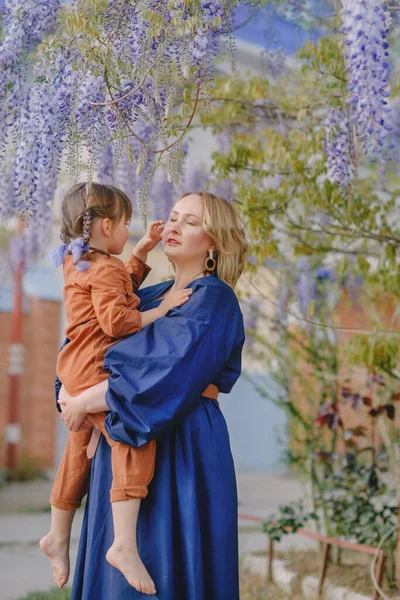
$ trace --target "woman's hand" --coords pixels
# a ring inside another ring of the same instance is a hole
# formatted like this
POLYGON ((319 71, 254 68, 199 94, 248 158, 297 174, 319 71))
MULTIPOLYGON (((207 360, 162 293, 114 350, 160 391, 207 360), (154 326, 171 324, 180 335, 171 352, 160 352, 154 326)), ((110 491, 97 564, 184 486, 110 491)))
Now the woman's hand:
POLYGON ((61 417, 63 421, 70 430, 76 432, 83 428, 90 428, 88 422, 83 425, 86 418, 87 414, 83 399, 81 397, 82 395, 73 397, 69 395, 62 385, 59 395, 59 403, 61 407, 61 417))

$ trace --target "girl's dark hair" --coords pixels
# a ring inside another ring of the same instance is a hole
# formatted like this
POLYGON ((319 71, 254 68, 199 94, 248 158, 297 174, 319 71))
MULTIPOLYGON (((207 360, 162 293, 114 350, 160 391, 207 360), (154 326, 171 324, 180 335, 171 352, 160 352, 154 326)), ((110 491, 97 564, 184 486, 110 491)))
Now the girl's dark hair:
POLYGON ((75 238, 82 237, 87 244, 91 236, 91 228, 94 221, 98 218, 109 218, 113 223, 117 223, 123 218, 129 221, 132 215, 132 205, 130 200, 126 194, 114 186, 92 182, 89 187, 84 183, 80 183, 73 186, 68 190, 64 197, 62 204, 62 215, 61 238, 64 243, 68 244, 75 238))

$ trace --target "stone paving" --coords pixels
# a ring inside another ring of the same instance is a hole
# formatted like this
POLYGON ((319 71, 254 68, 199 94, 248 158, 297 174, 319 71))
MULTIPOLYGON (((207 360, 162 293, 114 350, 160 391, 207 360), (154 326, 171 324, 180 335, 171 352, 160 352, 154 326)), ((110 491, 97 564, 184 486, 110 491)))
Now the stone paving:
MULTIPOLYGON (((38 541, 48 530, 50 519, 50 512, 37 512, 48 505, 48 499, 52 483, 50 474, 49 480, 9 484, 0 490, 0 600, 13 600, 34 591, 45 591, 54 586, 48 561, 38 548, 38 541)), ((272 474, 238 474, 239 504, 239 513, 256 516, 265 517, 274 512, 280 503, 292 501, 304 496, 304 490, 297 481, 280 475, 272 474)), ((241 556, 249 552, 266 550, 267 542, 266 536, 257 530, 257 525, 248 521, 239 520, 240 535, 239 542, 241 556)), ((83 510, 77 512, 72 533, 71 555, 72 575, 76 557, 79 536, 83 515, 83 510)), ((284 542, 284 547, 309 547, 310 541, 299 536, 288 536, 284 542)))

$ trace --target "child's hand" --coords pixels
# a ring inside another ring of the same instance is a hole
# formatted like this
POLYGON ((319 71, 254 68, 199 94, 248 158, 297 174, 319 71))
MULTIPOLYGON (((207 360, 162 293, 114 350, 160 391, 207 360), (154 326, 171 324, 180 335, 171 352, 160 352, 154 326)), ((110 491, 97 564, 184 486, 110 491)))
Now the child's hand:
POLYGON ((162 239, 162 233, 164 229, 164 221, 161 220, 151 223, 147 232, 136 245, 132 254, 144 262, 146 262, 148 252, 152 250, 162 239))
POLYGON ((149 252, 161 241, 162 237, 162 233, 164 229, 164 221, 161 220, 151 223, 146 233, 137 244, 135 249, 137 248, 141 251, 149 252))
POLYGON ((164 315, 171 309, 182 305, 187 302, 193 290, 190 288, 186 288, 180 291, 169 294, 161 303, 159 307, 164 315))

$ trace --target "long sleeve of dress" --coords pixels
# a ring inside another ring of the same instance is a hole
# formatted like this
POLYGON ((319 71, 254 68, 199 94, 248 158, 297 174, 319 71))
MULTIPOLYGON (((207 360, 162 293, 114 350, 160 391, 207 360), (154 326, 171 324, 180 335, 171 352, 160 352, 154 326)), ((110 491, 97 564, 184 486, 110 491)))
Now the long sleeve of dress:
MULTIPOLYGON (((136 446, 141 446, 169 429, 198 403, 207 385, 213 383, 235 349, 242 346, 244 338, 242 317, 234 292, 222 282, 214 285, 193 285, 193 295, 186 304, 179 308, 172 309, 166 316, 156 321, 138 333, 116 344, 108 350, 104 365, 109 372, 109 389, 105 398, 111 412, 106 419, 106 429, 113 440, 136 446)), ((239 375, 238 371, 233 382, 239 375)))

